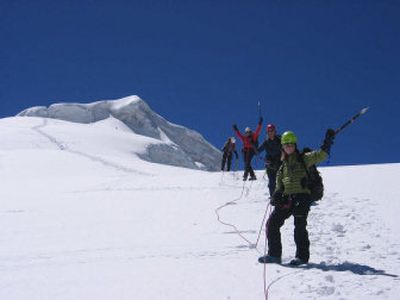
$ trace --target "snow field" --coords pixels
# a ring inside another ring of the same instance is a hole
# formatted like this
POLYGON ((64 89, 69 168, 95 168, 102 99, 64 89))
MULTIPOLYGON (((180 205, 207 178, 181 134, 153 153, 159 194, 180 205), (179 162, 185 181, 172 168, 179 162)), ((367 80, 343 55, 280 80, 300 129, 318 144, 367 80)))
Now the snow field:
MULTIPOLYGON (((0 171, 2 180, 0 216, 0 299, 251 299, 263 299, 263 265, 256 263, 264 248, 264 228, 256 249, 252 248, 234 229, 217 221, 216 209, 223 222, 233 224, 248 241, 256 242, 267 204, 267 184, 262 171, 257 171, 258 181, 242 183, 240 173, 211 173, 145 162, 134 155, 150 140, 142 136, 131 134, 118 122, 85 125, 37 118, 11 118, 0 120, 0 171)), ((398 226, 399 194, 395 180, 400 168, 400 164, 321 168, 325 182, 326 197, 310 211, 308 228, 311 242, 310 266, 297 269, 279 265, 267 265, 269 299, 398 299, 400 255, 398 226)), ((283 261, 290 261, 295 251, 293 236, 293 219, 289 218, 282 229, 283 261)))

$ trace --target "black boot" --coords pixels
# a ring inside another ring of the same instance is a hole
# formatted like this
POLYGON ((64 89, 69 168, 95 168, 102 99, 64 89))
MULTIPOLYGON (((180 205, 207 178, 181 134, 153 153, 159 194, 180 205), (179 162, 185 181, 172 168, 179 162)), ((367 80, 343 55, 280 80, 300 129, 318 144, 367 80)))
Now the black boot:
POLYGON ((301 259, 296 257, 295 259, 291 260, 289 264, 292 266, 298 266, 307 264, 309 262, 305 261, 301 260, 301 259))
POLYGON ((266 256, 259 257, 258 262, 261 263, 267 264, 268 263, 275 263, 280 264, 281 262, 281 257, 276 256, 264 255, 266 256))

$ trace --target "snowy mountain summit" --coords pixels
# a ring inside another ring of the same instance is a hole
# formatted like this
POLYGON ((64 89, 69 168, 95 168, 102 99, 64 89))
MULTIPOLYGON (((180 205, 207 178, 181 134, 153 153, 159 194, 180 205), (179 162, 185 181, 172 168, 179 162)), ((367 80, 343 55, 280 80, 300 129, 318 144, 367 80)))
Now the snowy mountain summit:
POLYGON ((144 149, 139 149, 134 153, 144 160, 151 162, 202 170, 214 171, 219 169, 220 157, 220 152, 203 138, 198 132, 189 129, 169 122, 159 115, 150 109, 146 102, 141 99, 137 96, 130 96, 117 100, 108 100, 95 102, 87 104, 75 103, 62 103, 54 104, 48 107, 41 106, 29 108, 18 114, 18 116, 37 117, 56 119, 66 121, 84 124, 91 124, 111 118, 116 122, 120 121, 135 134, 149 138, 147 143, 143 143, 144 149))

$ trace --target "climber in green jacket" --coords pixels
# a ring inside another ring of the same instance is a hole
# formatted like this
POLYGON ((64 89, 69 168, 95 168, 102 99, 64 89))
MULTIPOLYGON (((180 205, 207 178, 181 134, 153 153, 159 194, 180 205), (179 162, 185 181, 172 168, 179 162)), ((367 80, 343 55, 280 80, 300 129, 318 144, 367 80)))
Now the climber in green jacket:
POLYGON ((295 228, 294 233, 294 237, 296 245, 296 253, 295 258, 289 263, 292 265, 299 265, 308 263, 309 257, 309 248, 310 244, 306 227, 307 225, 307 218, 310 208, 311 201, 310 196, 310 191, 307 186, 307 173, 306 168, 319 163, 326 159, 329 154, 336 133, 333 129, 328 129, 326 133, 324 141, 320 149, 302 154, 297 150, 297 137, 293 132, 289 131, 285 132, 281 137, 282 149, 282 164, 277 174, 276 184, 276 188, 271 199, 271 205, 276 206, 268 220, 266 228, 268 241, 268 254, 259 258, 259 263, 280 263, 282 252, 280 229, 286 219, 293 215, 295 228))

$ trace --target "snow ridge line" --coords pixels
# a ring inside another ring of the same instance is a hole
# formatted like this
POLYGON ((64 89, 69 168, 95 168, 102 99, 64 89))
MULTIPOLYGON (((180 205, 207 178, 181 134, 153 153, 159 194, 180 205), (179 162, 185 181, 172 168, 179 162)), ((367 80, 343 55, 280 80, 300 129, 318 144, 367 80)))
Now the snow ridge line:
POLYGON ((215 190, 220 190, 220 188, 216 187, 196 187, 190 186, 186 187, 178 186, 147 186, 149 187, 135 188, 137 187, 115 188, 108 188, 110 187, 87 190, 89 189, 72 191, 69 193, 84 193, 101 192, 105 192, 110 191, 115 192, 146 191, 194 191, 215 190))
POLYGON ((79 151, 70 149, 66 144, 61 142, 54 137, 47 133, 43 131, 43 128, 47 126, 48 122, 47 118, 42 118, 43 123, 30 128, 39 134, 46 138, 52 143, 56 145, 60 150, 64 151, 84 157, 91 160, 102 164, 108 167, 114 168, 114 169, 128 173, 132 173, 140 175, 151 176, 155 176, 152 174, 146 173, 129 168, 110 162, 100 157, 95 156, 79 151))
POLYGON ((46 138, 52 143, 56 145, 60 150, 66 150, 67 148, 64 144, 60 142, 55 138, 41 130, 43 128, 47 126, 48 122, 49 121, 45 118, 42 118, 42 124, 37 125, 31 128, 33 130, 46 138))

